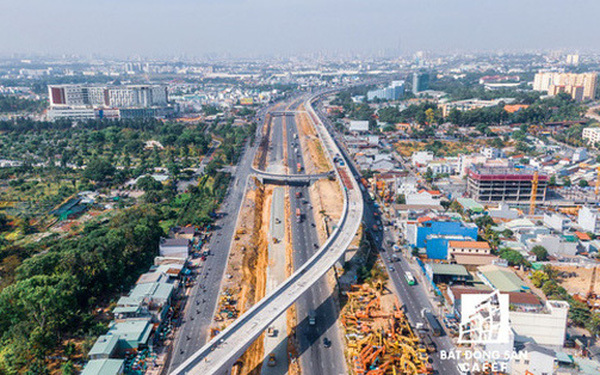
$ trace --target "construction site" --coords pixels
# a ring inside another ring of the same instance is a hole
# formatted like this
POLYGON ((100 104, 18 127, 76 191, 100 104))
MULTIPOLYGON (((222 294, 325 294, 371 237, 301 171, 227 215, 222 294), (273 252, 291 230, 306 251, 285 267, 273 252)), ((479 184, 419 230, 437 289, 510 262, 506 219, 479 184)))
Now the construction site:
POLYGON ((435 351, 435 347, 430 339, 428 346, 426 336, 421 337, 413 331, 403 310, 395 296, 386 288, 384 282, 378 281, 376 285, 372 286, 366 283, 359 285, 353 285, 349 291, 345 292, 347 299, 341 317, 341 321, 344 327, 347 352, 347 360, 352 371, 356 375, 413 374, 431 373, 433 369, 429 361, 429 353, 435 351))

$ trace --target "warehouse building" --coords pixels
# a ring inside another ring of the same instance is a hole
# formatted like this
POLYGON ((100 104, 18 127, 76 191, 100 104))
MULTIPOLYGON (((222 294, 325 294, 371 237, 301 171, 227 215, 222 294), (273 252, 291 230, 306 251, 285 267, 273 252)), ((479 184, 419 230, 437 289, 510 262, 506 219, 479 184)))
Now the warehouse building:
POLYGON ((514 292, 529 291, 530 289, 516 274, 509 269, 495 265, 486 265, 478 268, 478 277, 488 286, 493 289, 497 289, 501 292, 514 292))
POLYGON ((464 266, 455 264, 429 263, 425 265, 426 275, 435 283, 444 283, 465 282, 469 280, 471 276, 468 272, 464 266))
POLYGON ((85 366, 80 375, 119 375, 124 374, 124 360, 120 359, 97 359, 95 360, 90 360, 85 366))

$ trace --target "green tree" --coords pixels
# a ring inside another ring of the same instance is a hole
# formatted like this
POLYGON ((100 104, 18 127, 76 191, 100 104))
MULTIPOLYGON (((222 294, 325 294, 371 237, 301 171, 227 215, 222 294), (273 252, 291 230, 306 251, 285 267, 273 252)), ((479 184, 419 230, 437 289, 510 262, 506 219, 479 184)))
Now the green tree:
POLYGON ((139 178, 136 184, 138 188, 142 189, 143 191, 147 193, 153 191, 157 191, 161 190, 163 185, 160 182, 156 180, 151 176, 146 176, 139 178))
POLYGON ((115 168, 107 159, 97 158, 90 161, 87 165, 84 173, 84 177, 89 179, 98 183, 107 183, 114 174, 116 170, 115 168))
POLYGON ((534 271, 531 276, 531 280, 534 285, 535 286, 539 288, 546 283, 549 279, 548 275, 545 272, 541 271, 534 271))
POLYGON ((500 257, 508 261, 509 265, 513 266, 524 265, 528 265, 528 263, 525 259, 522 254, 517 251, 510 249, 505 249, 500 252, 500 257))
POLYGON ((75 370, 73 363, 69 360, 62 365, 61 368, 62 375, 75 375, 77 372, 75 370))
POLYGON ((7 217, 4 213, 0 213, 0 232, 5 231, 9 229, 9 222, 7 217))
POLYGON ((548 258, 548 252, 546 248, 540 245, 537 245, 533 247, 531 251, 535 254, 538 261, 546 261, 548 258))

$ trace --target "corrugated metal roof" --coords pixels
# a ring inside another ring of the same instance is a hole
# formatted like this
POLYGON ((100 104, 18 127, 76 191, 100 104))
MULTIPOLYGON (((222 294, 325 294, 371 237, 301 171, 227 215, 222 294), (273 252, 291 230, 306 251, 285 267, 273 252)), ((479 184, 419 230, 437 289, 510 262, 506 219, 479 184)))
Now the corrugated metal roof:
POLYGON ((489 265, 478 268, 483 275, 494 287, 502 292, 516 292, 529 289, 526 285, 515 273, 508 269, 503 269, 494 265, 489 265))
POLYGON ((116 375, 120 374, 124 364, 124 360, 120 359, 100 359, 96 360, 92 360, 87 363, 82 372, 81 375, 116 375))
POLYGON ((112 335, 103 335, 98 337, 98 338, 89 352, 87 356, 99 355, 103 355, 110 356, 118 343, 119 337, 112 335))
POLYGON ((433 274, 438 275, 444 275, 461 276, 468 277, 469 274, 465 267, 461 265, 455 264, 430 263, 431 268, 433 272, 433 274))

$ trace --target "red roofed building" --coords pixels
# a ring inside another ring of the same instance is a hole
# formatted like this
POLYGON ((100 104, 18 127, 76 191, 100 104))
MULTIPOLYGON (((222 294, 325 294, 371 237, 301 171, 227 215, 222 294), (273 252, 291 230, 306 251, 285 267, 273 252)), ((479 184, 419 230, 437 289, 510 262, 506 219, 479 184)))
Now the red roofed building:
POLYGON ((578 231, 577 231, 574 233, 577 238, 581 241, 591 241, 591 237, 586 233, 578 231))
POLYGON ((485 255, 489 255, 491 251, 490 247, 488 243, 484 241, 460 241, 452 240, 448 242, 448 260, 454 259, 454 254, 464 254, 485 255))

